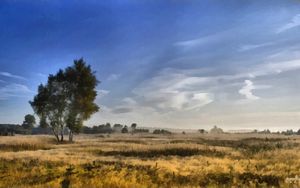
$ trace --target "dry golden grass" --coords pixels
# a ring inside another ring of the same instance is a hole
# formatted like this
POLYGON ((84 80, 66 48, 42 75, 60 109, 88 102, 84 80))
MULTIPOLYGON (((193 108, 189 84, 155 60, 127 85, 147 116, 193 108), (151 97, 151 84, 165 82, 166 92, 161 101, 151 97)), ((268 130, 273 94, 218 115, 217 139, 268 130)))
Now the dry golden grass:
MULTIPOLYGON (((144 134, 112 134, 110 135, 79 135, 75 137, 75 143, 69 144, 56 144, 51 136, 26 136, 0 137, 0 187, 91 187, 216 187, 223 185, 227 187, 243 186, 250 187, 261 187, 276 186, 286 187, 290 185, 283 180, 300 174, 300 138, 296 136, 290 137, 278 135, 232 134, 213 135, 187 134, 160 135, 144 134)), ((293 186, 300 186, 296 182, 293 186)))

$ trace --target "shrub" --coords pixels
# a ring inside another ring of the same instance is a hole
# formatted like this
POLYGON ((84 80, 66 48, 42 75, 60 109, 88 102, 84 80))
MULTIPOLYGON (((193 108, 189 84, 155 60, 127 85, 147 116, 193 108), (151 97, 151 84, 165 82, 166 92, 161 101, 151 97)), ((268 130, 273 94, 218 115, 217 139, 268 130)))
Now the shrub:
POLYGON ((171 132, 163 129, 155 129, 153 132, 153 134, 163 134, 168 135, 173 134, 171 132))

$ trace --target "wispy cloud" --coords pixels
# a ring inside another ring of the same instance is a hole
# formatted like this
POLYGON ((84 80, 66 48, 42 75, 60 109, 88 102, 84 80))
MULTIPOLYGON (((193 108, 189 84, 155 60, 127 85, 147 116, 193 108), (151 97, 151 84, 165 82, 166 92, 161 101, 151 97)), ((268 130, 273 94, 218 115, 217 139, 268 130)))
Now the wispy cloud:
POLYGON ((7 77, 12 78, 23 80, 27 80, 23 77, 18 75, 11 74, 13 73, 5 72, 0 72, 0 75, 3 76, 7 77))
POLYGON ((157 109, 168 112, 173 111, 192 110, 192 109, 196 110, 214 101, 213 93, 203 92, 200 87, 205 83, 207 83, 207 79, 200 77, 195 77, 182 74, 174 74, 170 72, 167 73, 162 71, 161 73, 154 77, 141 83, 138 87, 133 90, 134 94, 138 97, 142 99, 143 105, 150 106, 157 109))
POLYGON ((199 45, 204 44, 210 40, 211 39, 213 38, 211 37, 202 37, 204 38, 199 38, 188 40, 176 42, 175 45, 176 46, 191 47, 199 45))
POLYGON ((253 67, 251 71, 245 72, 247 74, 252 78, 270 75, 277 74, 288 71, 300 69, 300 60, 298 59, 294 59, 296 60, 284 61, 267 63, 253 67))
POLYGON ((300 26, 300 14, 296 14, 298 15, 294 16, 290 22, 277 29, 276 33, 281 33, 290 29, 300 26))
POLYGON ((100 98, 101 98, 109 94, 111 92, 107 90, 103 90, 99 89, 97 91, 97 97, 100 98))
POLYGON ((225 31, 221 32, 205 36, 192 39, 188 40, 184 40, 175 42, 174 45, 175 46, 183 47, 183 48, 187 49, 203 45, 208 44, 212 44, 217 43, 221 41, 226 38, 230 37, 229 33, 231 32, 229 31, 225 31))
POLYGON ((120 104, 118 106, 111 109, 110 112, 114 114, 123 114, 133 112, 137 110, 137 111, 141 112, 140 109, 141 111, 141 106, 139 106, 139 105, 134 99, 129 97, 126 97, 122 99, 120 104))
POLYGON ((117 107, 119 108, 112 109, 112 111, 111 112, 115 114, 128 113, 133 111, 133 109, 132 108, 124 107, 117 107))
POLYGON ((38 73, 35 75, 45 78, 49 77, 48 76, 48 75, 43 73, 38 73))
POLYGON ((263 47, 269 46, 273 44, 274 43, 264 43, 260 44, 248 44, 241 46, 239 46, 241 47, 237 50, 241 52, 252 50, 263 47))
POLYGON ((252 100, 256 100, 260 98, 259 97, 254 95, 252 92, 255 88, 255 86, 254 86, 252 81, 248 80, 245 80, 245 84, 239 91, 240 94, 246 97, 246 99, 252 100))
POLYGON ((107 81, 114 81, 119 79, 121 75, 119 74, 112 74, 107 77, 107 81))
POLYGON ((31 93, 34 93, 25 85, 13 83, 0 88, 0 100, 4 100, 8 99, 12 97, 23 97, 31 93))

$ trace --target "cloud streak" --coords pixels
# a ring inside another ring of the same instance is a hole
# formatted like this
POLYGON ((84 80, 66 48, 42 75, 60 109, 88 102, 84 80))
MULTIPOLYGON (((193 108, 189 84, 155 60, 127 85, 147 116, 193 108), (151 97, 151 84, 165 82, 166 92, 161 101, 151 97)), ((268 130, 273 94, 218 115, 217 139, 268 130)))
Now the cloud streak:
POLYGON ((5 72, 0 72, 0 75, 3 76, 16 79, 25 80, 27 80, 23 77, 18 75, 11 74, 13 73, 5 72))
POLYGON ((156 76, 141 83, 138 87, 133 90, 133 92, 136 96, 142 100, 143 105, 150 106, 156 109, 161 110, 167 112, 174 111, 197 110, 210 103, 214 100, 213 94, 203 91, 200 88, 202 85, 207 83, 207 78, 198 77, 190 76, 183 74, 176 74, 169 72, 162 71, 161 73, 156 76))
POLYGON ((277 29, 276 33, 281 33, 296 27, 300 26, 300 14, 296 14, 298 15, 294 16, 290 22, 277 29))
POLYGON ((107 77, 107 81, 114 81, 119 79, 121 75, 119 74, 112 74, 107 77))
POLYGON ((195 38, 190 40, 186 40, 178 41, 174 43, 174 46, 183 47, 184 49, 188 49, 201 46, 204 45, 210 44, 214 44, 218 43, 227 38, 228 38, 232 37, 228 34, 230 34, 230 31, 222 31, 224 32, 220 32, 213 34, 211 34, 206 36, 195 38))
POLYGON ((115 114, 128 113, 133 111, 133 109, 132 108, 120 107, 121 108, 116 108, 111 110, 111 112, 115 114))
POLYGON ((261 44, 249 44, 241 46, 238 50, 238 51, 242 52, 252 50, 263 47, 269 46, 273 44, 274 43, 263 43, 261 44))
POLYGON ((13 83, 0 88, 0 100, 6 100, 12 97, 22 97, 27 95, 31 93, 33 93, 26 85, 13 83))

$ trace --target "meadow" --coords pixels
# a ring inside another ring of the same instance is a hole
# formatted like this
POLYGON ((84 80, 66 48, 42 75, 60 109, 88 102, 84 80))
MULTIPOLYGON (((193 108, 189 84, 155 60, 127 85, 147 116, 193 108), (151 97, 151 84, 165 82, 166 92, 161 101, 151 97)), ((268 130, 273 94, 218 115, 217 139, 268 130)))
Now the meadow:
POLYGON ((300 175, 300 137, 271 134, 203 134, 195 133, 163 135, 156 135, 148 133, 141 134, 108 134, 86 135, 76 135, 74 143, 57 144, 51 135, 38 135, 0 137, 0 187, 111 187, 137 188, 144 187, 300 187, 300 181, 296 179, 293 181, 289 179, 300 175))

